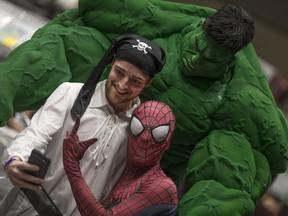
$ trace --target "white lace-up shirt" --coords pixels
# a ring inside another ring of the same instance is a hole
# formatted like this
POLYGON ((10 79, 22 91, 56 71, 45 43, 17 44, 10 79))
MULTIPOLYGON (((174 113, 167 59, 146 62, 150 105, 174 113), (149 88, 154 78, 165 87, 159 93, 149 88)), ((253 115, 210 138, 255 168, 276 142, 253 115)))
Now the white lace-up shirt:
MULTIPOLYGON (((51 163, 45 178, 44 187, 60 210, 65 215, 80 215, 77 208, 71 189, 62 164, 62 149, 63 141, 66 136, 67 131, 71 132, 75 122, 71 116, 70 111, 77 96, 82 86, 80 83, 64 83, 58 87, 34 116, 30 125, 21 133, 7 150, 3 154, 1 161, 3 163, 10 157, 16 155, 27 161, 32 149, 36 148, 44 152, 51 159, 51 163)), ((131 115, 135 108, 140 104, 140 100, 128 111, 116 115, 106 99, 105 92, 105 85, 106 81, 102 81, 97 86, 95 92, 87 109, 82 117, 78 133, 80 141, 88 140, 95 137, 99 140, 88 149, 80 163, 82 173, 93 194, 100 200, 103 200, 109 193, 121 175, 126 161, 127 129, 131 115)), ((21 192, 14 202, 13 196, 17 195, 15 189, 6 198, 6 203, 1 205, 0 211, 4 212, 4 208, 9 209, 8 215, 32 216, 37 214, 21 192)))

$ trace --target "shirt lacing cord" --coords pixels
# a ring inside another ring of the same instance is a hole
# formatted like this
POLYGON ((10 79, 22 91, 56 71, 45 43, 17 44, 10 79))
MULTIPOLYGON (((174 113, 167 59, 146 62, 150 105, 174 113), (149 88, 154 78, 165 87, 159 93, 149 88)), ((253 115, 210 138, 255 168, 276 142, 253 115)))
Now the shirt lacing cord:
POLYGON ((100 164, 106 159, 108 158, 110 150, 110 142, 119 124, 119 120, 118 116, 110 114, 101 125, 99 130, 96 136, 98 140, 95 145, 89 147, 89 157, 93 157, 94 160, 96 160, 96 167, 100 164), (104 129, 104 130, 101 129, 105 128, 104 129))

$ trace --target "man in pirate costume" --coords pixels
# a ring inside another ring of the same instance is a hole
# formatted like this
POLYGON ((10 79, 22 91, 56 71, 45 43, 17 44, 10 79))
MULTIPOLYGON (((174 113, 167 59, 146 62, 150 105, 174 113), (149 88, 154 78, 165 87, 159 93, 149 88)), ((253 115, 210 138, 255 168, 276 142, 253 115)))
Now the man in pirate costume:
POLYGON ((39 183, 43 186, 59 209, 65 215, 79 215, 62 163, 63 141, 67 132, 72 130, 76 116, 81 116, 81 123, 78 133, 80 140, 96 137, 98 140, 96 144, 91 146, 84 156, 81 162, 81 170, 95 197, 101 201, 107 196, 121 175, 124 169, 126 158, 127 135, 126 131, 133 111, 140 103, 138 96, 150 83, 154 75, 161 70, 165 62, 165 55, 162 49, 150 41, 137 35, 128 34, 116 38, 103 57, 98 65, 84 85, 80 83, 64 83, 57 88, 35 115, 29 127, 26 128, 3 154, 5 170, 8 176, 15 187, 4 198, 0 211, 4 215, 14 215, 30 216, 38 215, 18 187, 35 190, 39 190, 39 183), (31 152, 35 148, 45 153, 52 160, 46 176, 45 181, 27 174, 26 171, 34 171, 38 168, 26 162, 31 152), (109 65, 109 77, 96 85, 97 80, 107 65, 109 65))
POLYGON ((172 216, 177 214, 178 197, 176 187, 172 180, 165 175, 159 164, 163 154, 169 147, 172 136, 175 126, 175 117, 169 106, 161 102, 155 101, 148 101, 138 106, 133 113, 129 127, 128 132, 127 163, 123 174, 109 195, 104 201, 102 205, 95 196, 94 196, 81 173, 79 163, 88 147, 95 142, 95 139, 80 142, 77 134, 80 120, 79 116, 71 133, 66 136, 63 147, 63 163, 67 175, 80 213, 84 216, 92 215, 102 216, 106 215, 129 216, 165 216, 172 216))

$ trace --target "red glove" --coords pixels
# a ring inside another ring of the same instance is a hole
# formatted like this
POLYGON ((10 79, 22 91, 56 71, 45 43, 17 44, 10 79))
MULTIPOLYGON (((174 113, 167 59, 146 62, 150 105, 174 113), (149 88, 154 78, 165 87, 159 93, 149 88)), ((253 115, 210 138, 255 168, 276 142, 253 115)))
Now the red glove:
POLYGON ((91 192, 83 176, 82 175, 79 163, 88 147, 98 140, 95 138, 85 141, 80 142, 77 133, 80 123, 80 117, 77 115, 75 124, 70 135, 69 132, 63 142, 63 163, 65 171, 70 183, 74 198, 77 204, 78 209, 81 214, 86 216, 95 215, 102 215, 106 213, 106 210, 102 206, 97 200, 91 192))
POLYGON ((76 116, 75 124, 70 135, 68 131, 66 137, 63 142, 63 163, 65 171, 70 181, 72 180, 73 181, 78 179, 82 177, 82 174, 79 166, 79 162, 83 157, 84 154, 88 147, 95 143, 97 140, 97 138, 93 138, 85 141, 80 142, 77 133, 80 123, 80 116, 76 116))

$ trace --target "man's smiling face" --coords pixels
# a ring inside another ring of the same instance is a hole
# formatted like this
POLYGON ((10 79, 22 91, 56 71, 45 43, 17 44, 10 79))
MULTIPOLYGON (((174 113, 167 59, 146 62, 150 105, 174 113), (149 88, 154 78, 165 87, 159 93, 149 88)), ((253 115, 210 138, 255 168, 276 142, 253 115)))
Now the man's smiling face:
POLYGON ((126 61, 118 59, 114 61, 107 80, 106 87, 106 96, 110 104, 114 109, 115 111, 121 109, 121 110, 126 107, 130 107, 132 101, 142 92, 144 88, 150 84, 151 78, 142 71, 132 64, 126 61))

